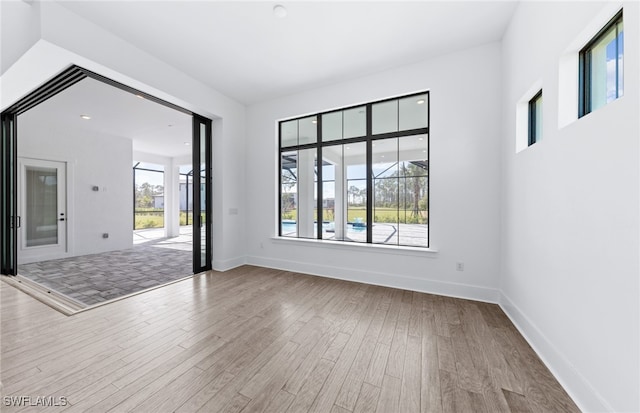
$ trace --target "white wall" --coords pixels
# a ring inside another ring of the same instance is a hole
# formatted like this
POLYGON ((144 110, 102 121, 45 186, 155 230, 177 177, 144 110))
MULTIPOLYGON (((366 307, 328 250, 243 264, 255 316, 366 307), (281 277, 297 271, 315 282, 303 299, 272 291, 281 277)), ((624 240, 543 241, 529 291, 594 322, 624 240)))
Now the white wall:
MULTIPOLYGON (((30 19, 23 18, 26 24, 40 25, 41 39, 15 62, 0 78, 0 105, 5 108, 73 63, 207 117, 213 119, 214 216, 213 257, 215 269, 226 269, 244 263, 244 225, 246 213, 242 207, 244 203, 244 184, 245 170, 238 160, 243 158, 245 134, 244 126, 245 110, 244 106, 126 42, 96 25, 85 20, 57 4, 43 1, 38 12, 41 19, 35 17, 35 8, 30 19)), ((2 36, 19 36, 20 32, 15 28, 9 33, 2 32, 2 36)))
POLYGON ((247 224, 246 231, 248 259, 251 263, 373 283, 493 301, 497 301, 500 203, 499 188, 500 166, 499 161, 500 117, 500 44, 490 44, 484 46, 365 77, 348 82, 250 106, 247 110, 247 142, 245 155, 247 206, 247 224), (341 245, 334 248, 316 242, 272 240, 276 234, 277 206, 277 145, 276 124, 279 119, 375 100, 421 90, 431 90, 431 106, 430 233, 431 245, 438 253, 405 251, 393 248, 341 245), (456 261, 465 262, 465 272, 456 271, 456 261))
POLYGON ((131 170, 132 160, 132 140, 120 137, 101 135, 72 134, 67 130, 54 128, 38 121, 33 112, 28 111, 18 117, 19 132, 18 157, 67 162, 67 209, 68 253, 64 256, 75 256, 131 248, 132 244, 132 187, 133 183, 131 170), (103 233, 109 233, 107 240, 102 237, 103 233), (100 191, 93 191, 93 186, 98 186, 100 191))
POLYGON ((639 411, 639 262, 639 112, 639 6, 637 2, 627 3, 624 10, 625 42, 625 96, 598 110, 559 129, 559 91, 571 86, 559 82, 559 61, 580 48, 573 43, 607 6, 611 14, 594 27, 603 25, 616 10, 610 4, 587 2, 521 2, 503 39, 503 94, 504 138, 502 144, 503 160, 502 281, 502 305, 583 410, 591 411, 635 412, 639 411), (515 148, 515 122, 516 102, 540 78, 543 86, 543 140, 517 154, 515 148))
POLYGON ((36 2, 28 3, 21 0, 5 0, 0 2, 0 50, 2 50, 0 61, 0 73, 3 73, 14 63, 32 46, 40 39, 41 32, 39 23, 40 17, 40 3, 36 2))

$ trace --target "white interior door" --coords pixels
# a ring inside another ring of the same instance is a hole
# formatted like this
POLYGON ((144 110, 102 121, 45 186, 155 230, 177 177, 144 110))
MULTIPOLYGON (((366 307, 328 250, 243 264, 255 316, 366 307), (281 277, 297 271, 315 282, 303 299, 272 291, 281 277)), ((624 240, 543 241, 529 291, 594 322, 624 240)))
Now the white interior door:
POLYGON ((62 257, 67 251, 67 222, 66 199, 66 163, 62 162, 19 158, 19 205, 20 217, 18 263, 34 262, 62 257))

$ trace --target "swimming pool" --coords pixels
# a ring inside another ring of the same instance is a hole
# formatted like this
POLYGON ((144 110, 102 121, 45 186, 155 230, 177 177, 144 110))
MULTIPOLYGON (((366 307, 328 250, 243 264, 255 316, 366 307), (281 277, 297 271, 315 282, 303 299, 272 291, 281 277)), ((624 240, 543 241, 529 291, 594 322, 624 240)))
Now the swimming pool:
MULTIPOLYGON (((296 221, 290 220, 282 220, 282 235, 291 235, 295 234, 297 229, 297 225, 296 221)), ((359 222, 354 224, 349 222, 347 225, 347 233, 358 233, 366 231, 366 224, 365 224, 359 222)), ((323 232, 332 233, 334 232, 335 224, 334 222, 323 222, 323 232)))

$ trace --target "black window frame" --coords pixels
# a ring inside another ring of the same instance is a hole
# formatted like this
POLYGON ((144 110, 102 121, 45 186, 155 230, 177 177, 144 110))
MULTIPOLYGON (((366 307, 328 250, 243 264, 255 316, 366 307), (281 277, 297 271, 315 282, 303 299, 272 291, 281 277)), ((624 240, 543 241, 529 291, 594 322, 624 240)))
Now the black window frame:
MULTIPOLYGON (((531 98, 528 103, 528 146, 533 145, 541 139, 537 139, 537 135, 543 131, 537 131, 537 117, 543 115, 540 113, 539 115, 536 107, 537 103, 542 99, 542 88, 538 93, 531 98)), ((542 111, 542 105, 540 105, 540 111, 542 111)))
MULTIPOLYGON (((616 31, 616 38, 618 37, 617 28, 619 23, 623 23, 623 10, 621 9, 579 52, 579 98, 578 117, 580 118, 592 112, 592 101, 591 97, 592 85, 591 79, 592 75, 591 58, 592 49, 601 39, 609 33, 612 29, 616 31)), ((618 64, 618 59, 616 59, 616 89, 618 86, 618 78, 620 71, 618 64)), ((621 97, 617 95, 616 99, 621 97)), ((619 52, 615 54, 619 56, 619 52)))
MULTIPOLYGON (((419 92, 363 103, 356 104, 326 111, 318 112, 285 119, 278 121, 278 198, 278 236, 282 238, 282 154, 286 152, 298 151, 308 149, 316 149, 316 159, 322 160, 322 148, 330 146, 352 144, 364 142, 366 146, 367 196, 366 203, 366 244, 381 245, 373 242, 373 213, 374 209, 373 190, 373 172, 372 145, 377 140, 404 137, 425 134, 427 141, 427 161, 426 170, 427 186, 426 193, 427 229, 426 246, 415 246, 419 248, 429 248, 430 242, 430 186, 430 111, 431 107, 430 98, 430 91, 424 90, 419 92), (374 105, 385 102, 404 99, 424 95, 427 106, 427 126, 422 128, 410 129, 399 131, 374 134, 373 129, 372 109, 374 105), (364 107, 366 112, 366 132, 362 136, 322 141, 322 115, 358 108, 364 107), (282 147, 282 127, 283 123, 316 117, 316 126, 317 130, 315 143, 307 143, 282 147)), ((316 172, 317 208, 317 217, 323 217, 322 167, 318 167, 316 172)), ((322 219, 316 219, 317 233, 316 239, 322 240, 322 219)), ((335 240, 339 242, 354 243, 346 240, 335 240)), ((291 237, 291 239, 306 239, 298 237, 291 237)), ((410 247, 405 244, 398 246, 410 247)))

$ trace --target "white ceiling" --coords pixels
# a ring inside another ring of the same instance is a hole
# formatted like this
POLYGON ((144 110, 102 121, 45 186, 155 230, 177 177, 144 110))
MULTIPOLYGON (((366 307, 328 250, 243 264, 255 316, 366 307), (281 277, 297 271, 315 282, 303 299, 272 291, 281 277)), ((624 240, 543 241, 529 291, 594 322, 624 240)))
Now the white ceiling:
POLYGON ((321 2, 287 1, 97 1, 60 1, 65 7, 241 103, 250 104, 357 77, 501 39, 517 4, 513 1, 327 1, 321 2), (275 4, 283 4, 289 12, 285 18, 276 18, 272 10, 275 4))
POLYGON ((167 157, 176 157, 191 154, 191 147, 184 144, 192 140, 191 116, 135 95, 91 78, 86 78, 21 115, 18 120, 20 130, 37 125, 53 130, 64 130, 75 134, 90 133, 97 133, 130 139, 133 141, 133 150, 167 157), (92 119, 86 120, 81 118, 81 115, 89 115, 92 119))
MULTIPOLYGON (((517 5, 511 1, 358 1, 352 2, 332 1, 318 2, 296 1, 114 1, 83 0, 59 2, 65 7, 215 89, 244 104, 259 102, 326 85, 487 43, 500 40, 517 5), (273 6, 283 4, 289 12, 285 18, 274 17, 273 6)), ((23 119, 69 129, 98 132, 132 139, 134 150, 164 156, 183 156, 192 150, 183 143, 191 140, 191 120, 189 116, 92 79, 85 79, 23 115, 23 119), (91 115, 91 120, 80 119, 81 114, 91 115)))

